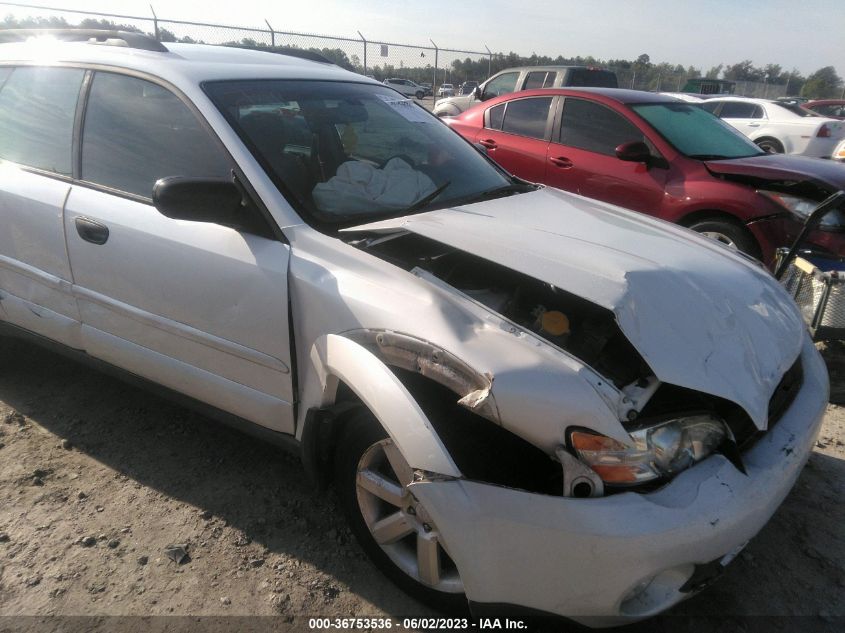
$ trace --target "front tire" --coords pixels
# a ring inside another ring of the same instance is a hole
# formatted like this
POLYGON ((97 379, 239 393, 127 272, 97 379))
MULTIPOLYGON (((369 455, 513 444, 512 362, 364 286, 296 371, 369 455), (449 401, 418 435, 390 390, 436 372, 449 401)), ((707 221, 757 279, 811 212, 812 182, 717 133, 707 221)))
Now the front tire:
POLYGON ((749 234, 745 228, 735 223, 725 220, 708 219, 691 224, 688 228, 721 243, 726 246, 742 252, 759 259, 761 255, 759 247, 755 239, 749 234))
POLYGON ((415 97, 419 100, 421 100, 425 97, 425 93, 422 91, 417 91, 415 97))
POLYGON ((368 410, 362 409, 353 413, 347 421, 337 448, 336 465, 336 485, 340 502, 353 533, 375 566, 404 591, 420 601, 441 611, 464 613, 467 608, 466 597, 456 567, 444 548, 437 527, 424 508, 410 493, 407 487, 413 479, 413 471, 386 432, 368 410))

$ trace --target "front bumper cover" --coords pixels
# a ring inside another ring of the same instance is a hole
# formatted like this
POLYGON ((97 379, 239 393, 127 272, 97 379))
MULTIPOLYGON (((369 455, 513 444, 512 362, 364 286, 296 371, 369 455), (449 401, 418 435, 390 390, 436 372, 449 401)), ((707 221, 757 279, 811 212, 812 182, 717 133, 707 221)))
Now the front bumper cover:
POLYGON ((764 526, 793 486, 814 445, 828 400, 829 386, 826 368, 808 337, 801 352, 805 373, 804 385, 785 415, 742 456, 748 473, 743 475, 723 455, 714 455, 681 474, 660 490, 647 494, 629 493, 590 499, 553 497, 466 480, 424 480, 412 484, 411 490, 429 511, 460 574, 469 600, 476 604, 508 604, 574 619, 590 626, 613 625, 654 615, 692 594, 681 590, 699 566, 734 554, 764 526))

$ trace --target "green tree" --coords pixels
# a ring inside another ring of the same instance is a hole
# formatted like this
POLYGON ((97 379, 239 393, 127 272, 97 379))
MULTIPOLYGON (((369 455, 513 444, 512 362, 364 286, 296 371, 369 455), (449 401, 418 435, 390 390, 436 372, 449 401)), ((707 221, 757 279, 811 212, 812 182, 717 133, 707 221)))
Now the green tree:
POLYGON ((816 71, 809 76, 803 86, 801 93, 802 96, 815 99, 826 98, 831 98, 840 96, 843 86, 843 80, 836 72, 834 66, 826 66, 816 71))
POLYGON ((724 64, 720 64, 712 67, 706 73, 705 77, 709 79, 717 79, 724 68, 724 64))
POLYGON ((758 82, 763 80, 764 73, 761 69, 754 67, 751 60, 746 60, 729 66, 724 70, 724 78, 729 80, 738 81, 745 81, 758 82))

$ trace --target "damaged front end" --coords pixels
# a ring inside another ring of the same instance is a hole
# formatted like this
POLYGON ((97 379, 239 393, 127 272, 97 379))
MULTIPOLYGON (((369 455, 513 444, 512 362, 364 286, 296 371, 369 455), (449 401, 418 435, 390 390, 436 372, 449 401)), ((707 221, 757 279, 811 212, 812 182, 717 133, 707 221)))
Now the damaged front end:
MULTIPOLYGON (((592 497, 633 489, 644 491, 656 489, 687 468, 715 453, 722 453, 742 471, 741 449, 758 431, 743 408, 723 398, 660 381, 623 333, 612 311, 550 284, 439 242, 405 232, 354 240, 353 244, 408 271, 442 291, 459 295, 462 300, 492 314, 515 335, 530 336, 577 360, 596 373, 593 385, 617 415, 625 436, 609 436, 588 425, 569 425, 557 446, 544 446, 547 458, 558 461, 561 474, 557 496, 592 497)), ((427 341, 396 332, 362 330, 345 333, 391 366, 427 377, 448 388, 459 397, 457 403, 488 420, 503 424, 496 402, 493 374, 481 374, 455 355, 427 341)), ((800 379, 787 381, 786 373, 787 392, 792 398, 800 387, 800 379)), ((528 488, 548 490, 546 472, 541 483, 528 488)), ((519 428, 510 429, 519 436, 519 428)))

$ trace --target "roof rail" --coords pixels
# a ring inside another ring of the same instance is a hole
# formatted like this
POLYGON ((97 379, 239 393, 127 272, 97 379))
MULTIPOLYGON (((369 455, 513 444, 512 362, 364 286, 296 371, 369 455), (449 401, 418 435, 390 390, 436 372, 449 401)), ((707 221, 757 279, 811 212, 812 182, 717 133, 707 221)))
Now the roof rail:
POLYGON ((272 47, 267 50, 274 53, 322 63, 333 64, 335 63, 333 62, 320 53, 312 50, 292 47, 272 47))
POLYGON ((125 46, 136 49, 159 52, 169 52, 167 48, 152 37, 142 33, 113 30, 66 28, 68 29, 0 29, 0 43, 18 42, 25 41, 30 38, 41 37, 50 37, 63 41, 88 42, 106 44, 111 40, 117 40, 123 42, 125 46))

